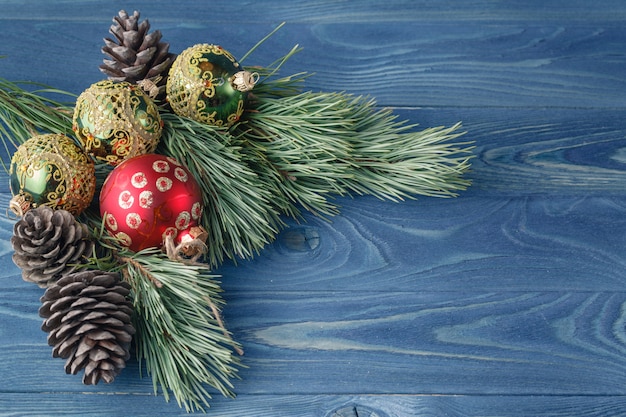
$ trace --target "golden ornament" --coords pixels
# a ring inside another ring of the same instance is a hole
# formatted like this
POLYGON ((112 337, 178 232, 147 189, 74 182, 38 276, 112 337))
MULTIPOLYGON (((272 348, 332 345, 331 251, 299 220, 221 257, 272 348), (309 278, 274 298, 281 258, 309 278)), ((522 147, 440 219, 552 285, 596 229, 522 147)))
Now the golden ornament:
POLYGON ((162 131, 162 123, 157 107, 151 98, 138 86, 125 82, 118 82, 107 80, 93 84, 78 97, 73 118, 73 129, 87 152, 92 155, 96 160, 108 163, 114 166, 127 159, 140 155, 154 152, 159 141, 162 131))
POLYGON ((247 99, 248 91, 252 89, 258 80, 258 74, 244 71, 233 55, 218 45, 204 44, 198 44, 183 51, 175 60, 170 70, 166 87, 167 99, 173 111, 177 114, 206 124, 218 126, 230 126, 239 120, 243 113, 247 99))
POLYGON ((12 157, 9 174, 10 178, 10 188, 13 195, 9 207, 14 214, 21 216, 30 209, 43 205, 56 209, 64 209, 75 215, 79 214, 91 204, 95 191, 96 183, 94 162, 72 139, 62 134, 44 134, 35 136, 20 145, 12 157))

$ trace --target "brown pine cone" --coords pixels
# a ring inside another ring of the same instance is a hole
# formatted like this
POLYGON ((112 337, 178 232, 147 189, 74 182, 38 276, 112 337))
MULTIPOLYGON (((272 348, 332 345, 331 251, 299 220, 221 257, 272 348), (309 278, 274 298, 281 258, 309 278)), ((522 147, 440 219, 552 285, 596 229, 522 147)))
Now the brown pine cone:
POLYGON ((153 98, 160 94, 166 83, 169 70, 176 56, 175 54, 169 52, 169 44, 161 41, 161 32, 157 30, 149 34, 150 25, 147 19, 138 24, 140 13, 135 10, 131 17, 122 9, 113 20, 114 24, 110 27, 109 31, 116 39, 104 38, 105 45, 101 51, 111 59, 104 59, 100 69, 110 80, 125 81, 135 84, 140 84, 153 98))
POLYGON ((41 329, 48 333, 48 345, 53 346, 53 356, 67 359, 65 366, 66 373, 75 374, 84 368, 83 383, 87 385, 95 385, 101 380, 110 384, 126 365, 130 356, 129 349, 135 330, 131 322, 132 304, 128 297, 130 290, 129 284, 121 280, 119 274, 93 270, 85 270, 64 276, 48 288, 41 299, 42 305, 39 310, 39 315, 45 319, 41 329))
POLYGON ((74 271, 92 255, 93 243, 89 238, 86 226, 76 221, 73 215, 65 210, 54 210, 47 206, 40 206, 26 212, 22 218, 15 223, 11 243, 15 252, 12 258, 15 264, 22 269, 22 278, 26 281, 35 283, 42 287, 46 287, 63 276, 74 271))

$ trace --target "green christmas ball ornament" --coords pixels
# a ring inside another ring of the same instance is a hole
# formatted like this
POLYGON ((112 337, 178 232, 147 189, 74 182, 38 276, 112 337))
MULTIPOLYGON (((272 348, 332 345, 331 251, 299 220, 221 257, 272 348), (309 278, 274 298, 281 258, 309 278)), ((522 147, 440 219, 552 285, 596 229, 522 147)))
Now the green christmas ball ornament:
POLYGON ((249 92, 254 86, 258 80, 258 74, 245 71, 237 61, 234 56, 220 46, 209 44, 197 44, 187 49, 177 56, 170 70, 166 87, 167 99, 173 111, 180 116, 187 117, 206 124, 218 126, 229 126, 238 121, 243 113, 249 92))
POLYGON ((12 157, 9 172, 11 192, 13 196, 9 204, 10 209, 16 216, 21 216, 27 211, 38 206, 45 205, 55 209, 63 209, 77 215, 90 205, 94 195, 96 186, 95 165, 92 159, 70 138, 62 134, 43 134, 34 136, 19 146, 12 157))
POLYGON ((151 98, 139 87, 131 83, 106 80, 93 84, 78 97, 73 117, 73 129, 86 151, 97 160, 115 166, 124 160, 140 155, 154 152, 161 136, 163 126, 157 107, 151 98))

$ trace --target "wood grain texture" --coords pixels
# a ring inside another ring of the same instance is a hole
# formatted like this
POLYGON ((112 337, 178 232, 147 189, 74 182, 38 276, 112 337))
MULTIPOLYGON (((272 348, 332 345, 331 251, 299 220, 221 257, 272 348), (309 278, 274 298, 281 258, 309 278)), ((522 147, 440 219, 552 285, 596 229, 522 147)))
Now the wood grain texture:
MULTIPOLYGON (((384 106, 472 106, 517 107, 521 106, 622 107, 626 82, 619 74, 624 66, 622 21, 613 19, 626 13, 620 2, 610 2, 611 8, 594 7, 594 12, 577 14, 570 4, 545 9, 531 1, 523 9, 472 3, 473 13, 409 1, 371 2, 308 2, 287 6, 282 3, 264 2, 263 7, 249 7, 237 2, 214 2, 210 9, 196 3, 167 14, 154 4, 134 3, 161 31, 175 53, 199 42, 224 44, 237 56, 242 55, 277 24, 286 20, 287 26, 249 59, 246 65, 269 64, 297 43, 306 49, 284 69, 291 72, 308 71, 317 73, 307 84, 313 90, 344 90, 374 97, 384 106), (426 18, 423 9, 439 12, 439 17, 426 18), (545 16, 565 15, 562 19, 550 21, 545 16), (611 14, 600 21, 586 18, 611 14)), ((103 77, 97 69, 102 60, 101 39, 106 36, 111 16, 127 3, 96 10, 92 2, 81 1, 71 8, 62 2, 39 2, 43 6, 30 8, 32 16, 23 12, 24 4, 8 2, 0 23, 10 50, 2 53, 9 57, 2 64, 7 71, 78 93, 103 77)))
MULTIPOLYGON (((189 1, 177 6, 161 1, 47 1, 1 0, 0 76, 13 80, 30 79, 77 93, 103 77, 97 68, 103 57, 99 50, 113 15, 121 8, 138 9, 178 52, 197 42, 220 43, 239 57, 282 20, 288 24, 244 63, 266 65, 297 43, 305 49, 285 67, 285 72, 314 71, 307 88, 370 95, 405 119, 424 127, 463 123, 467 139, 476 142, 471 188, 456 199, 421 198, 396 204, 368 197, 340 198, 342 214, 328 221, 309 216, 301 223, 292 222, 255 259, 220 266, 226 302, 224 320, 247 351, 235 401, 215 396, 210 414, 222 416, 409 417, 417 416, 626 416, 626 123, 626 33, 626 3, 615 0, 528 2, 391 0, 385 1, 295 1, 291 2, 189 1)), ((62 360, 52 359, 37 313, 42 290, 22 281, 11 259, 12 220, 0 215, 0 416, 164 416, 187 415, 178 406, 153 395, 150 378, 139 378, 139 364, 132 360, 114 384, 85 387, 79 377, 64 375, 62 360)), ((10 198, 6 174, 0 173, 0 206, 6 207, 10 198)))
MULTIPOLYGON (((292 417, 296 416, 319 417, 404 417, 408 416, 431 417, 481 417, 500 416, 523 417, 531 416, 570 417, 615 417, 623 415, 626 399, 618 396, 605 397, 537 396, 532 398, 515 396, 482 396, 478 398, 470 396, 424 396, 396 395, 392 397, 364 395, 330 395, 326 396, 304 395, 277 395, 255 396, 243 395, 234 400, 215 398, 208 415, 227 417, 256 416, 261 417, 292 417)), ((38 401, 34 401, 31 394, 12 394, 0 398, 0 416, 23 417, 38 417, 78 415, 87 415, 84 410, 90 410, 88 416, 103 417, 127 415, 128 409, 133 410, 132 417, 177 416, 189 416, 169 405, 165 406, 145 396, 125 395, 79 395, 68 393, 52 395, 44 394, 37 397, 38 401), (24 412, 24 402, 32 403, 28 412, 24 412), (142 408, 137 407, 137 403, 142 403, 142 408), (76 405, 79 400, 82 406, 76 405)))

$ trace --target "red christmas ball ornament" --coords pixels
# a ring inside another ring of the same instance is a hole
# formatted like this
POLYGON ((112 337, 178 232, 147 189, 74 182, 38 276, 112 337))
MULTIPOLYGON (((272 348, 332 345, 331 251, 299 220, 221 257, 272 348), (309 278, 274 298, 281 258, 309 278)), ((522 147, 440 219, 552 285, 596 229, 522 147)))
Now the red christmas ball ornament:
POLYGON ((186 168, 173 158, 155 154, 146 154, 125 160, 111 172, 103 185, 100 195, 100 210, 105 222, 105 226, 109 233, 130 249, 136 251, 151 247, 160 247, 167 235, 173 236, 176 242, 180 242, 180 237, 188 235, 190 230, 198 225, 203 209, 201 190, 196 180, 186 168))

